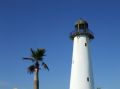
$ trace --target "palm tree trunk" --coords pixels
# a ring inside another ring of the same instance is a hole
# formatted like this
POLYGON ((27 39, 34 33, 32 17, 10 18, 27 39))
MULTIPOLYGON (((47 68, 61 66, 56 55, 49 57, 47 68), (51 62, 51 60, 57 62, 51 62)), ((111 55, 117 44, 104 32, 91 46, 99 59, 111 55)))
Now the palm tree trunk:
POLYGON ((39 89, 39 77, 38 72, 39 74, 39 69, 36 68, 34 74, 34 89, 39 89))

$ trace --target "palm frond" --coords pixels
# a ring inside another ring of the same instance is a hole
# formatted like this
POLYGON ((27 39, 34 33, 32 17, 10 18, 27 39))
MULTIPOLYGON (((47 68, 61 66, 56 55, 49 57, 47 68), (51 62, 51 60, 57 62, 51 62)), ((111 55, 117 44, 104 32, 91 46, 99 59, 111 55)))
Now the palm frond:
POLYGON ((35 71, 35 67, 36 66, 32 65, 28 67, 28 71, 30 74, 34 72, 35 71))
POLYGON ((41 61, 43 60, 43 56, 45 56, 45 51, 46 53, 45 49, 37 49, 36 54, 40 62, 41 61))
POLYGON ((42 66, 49 71, 49 68, 46 63, 45 64, 43 61, 42 66))
POLYGON ((30 49, 31 53, 31 57, 23 57, 24 60, 30 60, 34 62, 34 64, 29 66, 28 69, 28 70, 29 73, 33 73, 37 67, 38 71, 40 69, 39 66, 39 62, 41 62, 43 67, 48 70, 49 70, 48 66, 46 66, 48 65, 43 62, 43 58, 45 55, 46 50, 41 48, 36 49, 38 50, 33 50, 32 48, 30 49))
POLYGON ((43 56, 45 56, 45 49, 38 49, 35 51, 31 48, 32 55, 31 55, 34 59, 34 60, 38 61, 42 61, 43 60, 43 56))
POLYGON ((36 58, 36 53, 32 48, 30 49, 32 54, 31 53, 31 57, 36 58))
POLYGON ((34 62, 35 60, 33 58, 27 57, 23 57, 23 60, 30 60, 34 62))

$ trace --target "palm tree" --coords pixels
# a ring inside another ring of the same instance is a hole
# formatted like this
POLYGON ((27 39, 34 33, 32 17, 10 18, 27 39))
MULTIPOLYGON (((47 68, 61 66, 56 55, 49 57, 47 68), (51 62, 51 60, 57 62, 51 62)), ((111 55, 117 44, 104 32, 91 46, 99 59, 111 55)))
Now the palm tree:
POLYGON ((48 70, 49 72, 49 69, 47 65, 43 60, 43 56, 45 56, 45 51, 46 53, 45 49, 41 49, 33 50, 31 47, 30 51, 31 49, 31 56, 30 57, 26 57, 22 58, 25 60, 29 60, 33 62, 33 64, 28 67, 28 72, 31 73, 29 74, 34 73, 34 89, 39 89, 39 76, 38 73, 39 75, 39 70, 43 69, 42 68, 42 67, 48 70))

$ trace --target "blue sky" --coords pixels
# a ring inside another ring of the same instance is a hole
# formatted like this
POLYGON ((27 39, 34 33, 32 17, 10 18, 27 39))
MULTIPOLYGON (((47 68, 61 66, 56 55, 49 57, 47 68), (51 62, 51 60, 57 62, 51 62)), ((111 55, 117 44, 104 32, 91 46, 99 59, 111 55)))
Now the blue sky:
POLYGON ((94 31, 95 39, 90 43, 91 49, 91 54, 93 65, 95 87, 102 87, 102 89, 120 89, 120 60, 120 20, 120 1, 118 0, 61 0, 0 0, 0 61, 0 89, 13 89, 15 86, 19 89, 33 89, 33 75, 28 74, 26 68, 32 63, 28 61, 23 61, 22 58, 30 55, 29 49, 32 48, 36 49, 37 48, 44 48, 48 51, 46 53, 45 62, 50 66, 50 72, 44 70, 40 71, 40 89, 69 89, 70 71, 71 67, 72 53, 72 42, 69 38, 69 33, 74 30, 74 24, 79 18, 83 18, 88 21, 90 30, 94 31))

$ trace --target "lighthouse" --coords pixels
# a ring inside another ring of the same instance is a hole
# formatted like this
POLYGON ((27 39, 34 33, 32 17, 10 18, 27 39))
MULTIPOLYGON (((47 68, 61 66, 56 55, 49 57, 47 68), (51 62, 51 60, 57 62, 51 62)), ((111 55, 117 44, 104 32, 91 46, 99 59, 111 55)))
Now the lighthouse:
POLYGON ((94 39, 94 36, 90 31, 88 27, 88 25, 87 21, 86 21, 82 19, 81 19, 75 23, 75 29, 70 35, 70 37, 73 41, 73 48, 72 63, 71 71, 70 84, 70 89, 94 89, 94 83, 93 76, 92 67, 90 53, 90 46, 89 44, 92 39, 94 39))

